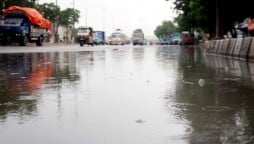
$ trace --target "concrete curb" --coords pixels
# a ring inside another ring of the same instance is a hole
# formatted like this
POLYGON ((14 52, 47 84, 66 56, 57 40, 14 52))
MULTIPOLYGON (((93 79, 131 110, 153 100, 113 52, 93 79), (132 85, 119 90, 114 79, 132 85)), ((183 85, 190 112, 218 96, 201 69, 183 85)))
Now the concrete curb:
POLYGON ((203 45, 204 52, 207 53, 222 55, 226 56, 231 57, 242 59, 250 60, 254 61, 254 38, 252 37, 247 37, 243 38, 232 38, 228 39, 214 40, 206 41, 203 45))

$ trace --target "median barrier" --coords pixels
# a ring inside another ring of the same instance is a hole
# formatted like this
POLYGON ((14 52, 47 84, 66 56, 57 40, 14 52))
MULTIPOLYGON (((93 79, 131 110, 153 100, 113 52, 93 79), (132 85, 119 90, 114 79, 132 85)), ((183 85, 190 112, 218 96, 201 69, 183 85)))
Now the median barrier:
POLYGON ((238 57, 240 53, 240 50, 242 46, 243 38, 237 38, 236 43, 234 50, 232 54, 233 57, 238 57))
POLYGON ((250 46, 252 39, 251 37, 247 37, 243 39, 242 45, 239 53, 239 57, 245 59, 249 58, 248 57, 248 54, 250 46))
POLYGON ((220 41, 219 39, 219 46, 217 50, 218 55, 219 54, 222 54, 224 42, 225 42, 225 39, 221 39, 220 41))
MULTIPOLYGON (((250 76, 252 82, 254 82, 254 63, 248 63, 248 65, 250 76)), ((254 84, 252 87, 254 88, 254 84)))
POLYGON ((213 50, 215 45, 215 40, 212 40, 208 42, 210 43, 208 48, 207 50, 207 53, 212 53, 213 50))
POLYGON ((208 53, 223 55, 225 55, 229 57, 234 57, 242 59, 246 59, 250 61, 254 61, 254 37, 247 37, 243 38, 234 38, 219 40, 211 40, 205 43, 205 52, 208 53))
POLYGON ((234 50, 236 43, 237 38, 236 40, 236 38, 232 38, 231 40, 230 38, 229 46, 226 53, 227 56, 231 56, 234 50))
POLYGON ((203 45, 202 45, 205 53, 207 53, 211 43, 211 41, 205 41, 203 45))
POLYGON ((226 55, 229 45, 230 41, 230 39, 225 39, 222 46, 221 51, 222 56, 223 55, 226 55))
POLYGON ((219 50, 220 42, 219 40, 215 40, 214 48, 213 49, 212 53, 217 54, 218 48, 219 50))
POLYGON ((252 39, 249 50, 248 55, 248 59, 250 60, 254 60, 254 38, 252 38, 252 39))

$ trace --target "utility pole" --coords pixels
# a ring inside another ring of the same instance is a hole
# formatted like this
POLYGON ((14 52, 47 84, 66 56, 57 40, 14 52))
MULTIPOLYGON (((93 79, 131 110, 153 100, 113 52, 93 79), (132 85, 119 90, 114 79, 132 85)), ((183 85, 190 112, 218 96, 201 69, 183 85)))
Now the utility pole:
POLYGON ((75 28, 75 0, 73 0, 73 28, 75 28))
POLYGON ((220 35, 220 18, 219 7, 218 0, 216 0, 216 20, 215 33, 215 38, 218 39, 219 39, 220 35))
POLYGON ((75 27, 75 0, 73 0, 73 26, 70 31, 70 42, 71 44, 74 40, 73 31, 74 33, 75 27))
POLYGON ((85 18, 86 28, 87 26, 87 10, 88 12, 87 7, 87 0, 85 0, 85 18))
MULTIPOLYGON (((54 42, 57 43, 58 43, 58 38, 59 40, 58 33, 58 28, 57 30, 58 26, 57 28, 58 19, 57 17, 54 23, 53 34, 54 32, 54 42)), ((56 0, 55 3, 56 8, 58 5, 58 1, 56 0)))

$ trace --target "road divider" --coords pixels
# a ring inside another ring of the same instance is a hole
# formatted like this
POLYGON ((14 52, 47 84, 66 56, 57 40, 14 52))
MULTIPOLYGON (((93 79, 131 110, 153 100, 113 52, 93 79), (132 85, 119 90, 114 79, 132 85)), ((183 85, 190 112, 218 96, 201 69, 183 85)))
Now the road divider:
POLYGON ((206 53, 216 54, 220 55, 242 59, 251 60, 249 61, 254 61, 254 37, 246 37, 242 38, 234 38, 215 40, 211 40, 207 41, 202 45, 203 47, 203 51, 206 53))

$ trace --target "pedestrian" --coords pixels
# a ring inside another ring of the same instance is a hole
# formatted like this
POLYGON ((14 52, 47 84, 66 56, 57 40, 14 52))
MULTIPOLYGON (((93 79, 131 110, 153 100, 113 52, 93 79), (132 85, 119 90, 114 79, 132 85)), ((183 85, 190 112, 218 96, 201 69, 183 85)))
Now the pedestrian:
POLYGON ((232 38, 237 38, 237 34, 236 29, 234 26, 231 26, 230 33, 232 38))

